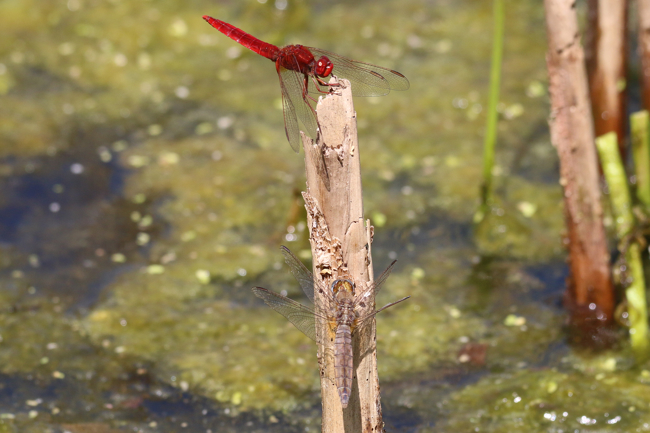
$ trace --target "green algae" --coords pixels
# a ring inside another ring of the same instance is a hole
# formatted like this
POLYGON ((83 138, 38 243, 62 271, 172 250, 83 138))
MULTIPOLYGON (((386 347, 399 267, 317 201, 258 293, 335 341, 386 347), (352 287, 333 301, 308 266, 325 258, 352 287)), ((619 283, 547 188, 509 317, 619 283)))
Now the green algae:
MULTIPOLYGON (((130 172, 122 191, 127 200, 147 206, 132 217, 130 246, 142 255, 115 252, 114 262, 125 262, 125 272, 110 282, 101 299, 80 322, 50 308, 0 317, 2 372, 12 374, 37 372, 44 377, 96 369, 116 378, 131 358, 148 362, 156 379, 212 400, 236 413, 253 409, 288 411, 317 406, 319 385, 315 345, 274 312, 255 302, 249 287, 259 285, 300 297, 299 289, 286 270, 277 249, 283 242, 297 252, 308 248, 304 217, 295 192, 304 189, 302 157, 293 154, 284 136, 279 88, 272 63, 242 48, 204 23, 200 17, 206 13, 222 18, 270 42, 315 45, 356 59, 398 69, 410 78, 412 89, 381 98, 356 100, 367 215, 378 215, 376 261, 386 260, 388 235, 413 232, 422 241, 402 240, 393 248, 405 255, 377 301, 379 305, 410 294, 411 300, 377 317, 380 379, 395 383, 441 364, 457 365, 459 346, 469 341, 488 345, 487 367, 498 372, 537 362, 560 335, 561 319, 554 310, 518 299, 543 286, 515 263, 496 264, 487 288, 473 282, 473 247, 440 245, 430 222, 439 218, 468 226, 477 203, 489 50, 490 7, 474 2, 437 1, 435 9, 416 1, 351 5, 298 2, 282 13, 272 5, 193 3, 71 0, 65 3, 44 5, 31 0, 0 3, 0 51, 0 154, 26 158, 69 150, 73 146, 94 146, 101 162, 116 163, 130 172), (72 139, 81 128, 112 129, 103 141, 76 142, 72 139), (71 350, 79 344, 99 350, 93 358, 71 350), (52 341, 80 356, 64 356, 64 351, 46 349, 52 341), (506 326, 510 314, 526 320, 522 326, 506 326)), ((543 23, 540 5, 516 4, 508 11, 501 118, 499 129, 497 195, 504 193, 493 216, 475 234, 480 252, 502 258, 532 261, 560 256, 560 188, 528 179, 526 171, 541 166, 552 173, 555 160, 546 132, 537 132, 545 123, 547 103, 542 92, 526 93, 531 85, 545 80, 543 23)), ((483 411, 486 392, 497 392, 499 377, 490 377, 457 393, 458 411, 445 409, 451 426, 469 413, 483 411)), ((20 419, 20 431, 45 431, 46 422, 20 419)), ((561 389, 576 378, 566 372, 554 380, 561 389)), ((530 373, 519 381, 544 379, 530 373)))
POLYGON ((613 432, 648 431, 650 402, 647 397, 647 385, 639 382, 637 373, 614 374, 610 372, 587 374, 573 372, 569 374, 552 370, 541 371, 525 370, 512 374, 495 375, 450 396, 442 405, 448 420, 438 431, 474 431, 481 432, 536 431, 556 432, 567 431, 602 431, 613 432))

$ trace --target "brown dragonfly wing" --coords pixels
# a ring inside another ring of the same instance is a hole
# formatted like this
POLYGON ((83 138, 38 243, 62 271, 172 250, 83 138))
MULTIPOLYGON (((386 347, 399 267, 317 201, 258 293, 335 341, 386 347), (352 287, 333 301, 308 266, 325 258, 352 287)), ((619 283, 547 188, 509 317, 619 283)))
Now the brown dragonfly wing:
POLYGON ((362 291, 355 297, 354 304, 355 307, 359 306, 362 308, 366 308, 366 304, 368 299, 373 299, 374 297, 380 290, 392 271, 397 261, 395 260, 385 269, 379 277, 375 279, 373 283, 369 287, 362 291))
POLYGON ((300 285, 303 291, 313 304, 314 300, 314 284, 313 275, 295 255, 285 246, 281 246, 280 250, 285 258, 285 262, 289 267, 293 275, 300 285))
POLYGON ((384 310, 392 306, 402 302, 410 298, 409 296, 403 298, 396 301, 392 302, 373 312, 363 317, 357 319, 357 329, 359 329, 371 322, 369 319, 373 318, 379 313, 384 310))
POLYGON ((299 330, 315 342, 317 342, 316 327, 316 320, 328 321, 326 316, 316 312, 312 309, 293 300, 269 290, 259 287, 254 287, 252 290, 255 295, 260 298, 271 308, 285 317, 299 330))
MULTIPOLYGON (((352 84, 352 92, 353 96, 380 96, 388 94, 392 90, 407 90, 410 86, 408 79, 402 74, 394 70, 367 63, 356 61, 325 50, 317 48, 307 47, 317 59, 321 56, 327 56, 334 65, 332 74, 340 78, 348 79, 352 84)), ((322 86, 318 85, 321 91, 328 91, 327 86, 322 86)))
MULTIPOLYGON (((378 293, 389 276, 397 261, 393 261, 371 285, 367 289, 360 292, 356 297, 353 305, 358 312, 362 314, 355 322, 355 335, 365 332, 364 329, 368 324, 373 323, 372 319, 380 312, 409 298, 410 297, 406 297, 394 302, 388 304, 377 310, 371 311, 367 311, 374 306, 368 302, 368 298, 374 300, 374 296, 378 293)), ((362 352, 367 349, 362 348, 362 352)))
POLYGON ((316 289, 322 295, 321 298, 325 300, 325 305, 321 306, 321 309, 333 312, 336 310, 336 303, 330 291, 323 284, 317 283, 314 280, 313 275, 295 255, 285 246, 281 246, 281 251, 285 259, 285 261, 290 268, 291 272, 300 285, 307 297, 315 304, 314 290, 316 289))

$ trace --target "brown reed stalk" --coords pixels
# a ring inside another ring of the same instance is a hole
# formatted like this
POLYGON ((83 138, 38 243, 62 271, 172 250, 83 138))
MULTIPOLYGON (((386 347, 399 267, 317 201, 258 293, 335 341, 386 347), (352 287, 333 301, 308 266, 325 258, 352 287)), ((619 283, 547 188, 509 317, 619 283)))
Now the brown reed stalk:
MULTIPOLYGON (((373 230, 368 221, 364 222, 359 151, 357 137, 356 116, 349 82, 342 80, 335 92, 321 99, 317 106, 317 115, 321 133, 315 142, 303 134, 307 180, 307 190, 303 194, 307 211, 313 262, 314 278, 327 287, 337 278, 350 278, 358 285, 371 283, 373 276, 371 246, 373 230), (327 172, 327 177, 323 176, 323 167, 327 172)), ((320 324, 317 333, 324 344, 319 344, 319 362, 321 370, 322 414, 322 433, 361 432, 367 433, 383 431, 375 343, 375 326, 374 322, 353 337, 354 367, 354 379, 350 401, 347 409, 342 409, 336 386, 331 379, 334 375, 333 366, 333 353, 331 329, 325 324, 320 324)), ((314 299, 316 305, 323 305, 317 292, 314 299)), ((374 299, 369 299, 368 308, 374 308, 374 299)))
POLYGON ((603 223, 603 213, 600 200, 599 176, 592 115, 590 106, 587 79, 574 0, 545 0, 546 21, 548 42, 547 65, 550 83, 551 105, 550 123, 551 140, 558 153, 560 161, 560 182, 564 190, 564 208, 567 232, 570 268, 571 275, 568 283, 566 300, 568 309, 576 316, 591 315, 595 323, 609 324, 613 320, 614 296, 610 267, 610 258, 603 223))
POLYGON ((627 51, 626 37, 627 29, 627 0, 589 0, 589 24, 586 31, 585 53, 592 109, 594 120, 595 136, 599 137, 609 132, 616 132, 618 144, 621 155, 625 155, 625 131, 626 115, 625 102, 627 51))

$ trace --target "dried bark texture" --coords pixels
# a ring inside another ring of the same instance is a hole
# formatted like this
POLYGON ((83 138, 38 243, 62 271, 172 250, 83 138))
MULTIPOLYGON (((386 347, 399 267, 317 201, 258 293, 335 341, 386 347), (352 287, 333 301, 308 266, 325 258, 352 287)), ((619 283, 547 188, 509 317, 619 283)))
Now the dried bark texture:
MULTIPOLYGON (((317 110, 320 133, 315 143, 303 134, 303 145, 305 152, 307 179, 307 191, 303 193, 307 210, 315 278, 329 286, 333 280, 340 278, 351 278, 359 290, 372 282, 373 275, 370 245, 372 241, 372 228, 364 224, 359 152, 357 145, 356 115, 348 81, 341 80, 342 87, 337 88, 336 94, 329 94, 318 103, 317 110), (325 181, 320 169, 324 165, 327 170, 329 180, 325 181)), ((333 336, 330 329, 318 329, 319 337, 327 335, 326 343, 319 347, 319 362, 321 367, 322 419, 322 433, 343 432, 382 432, 383 426, 379 390, 375 344, 375 324, 373 318, 373 323, 364 327, 362 333, 355 333, 353 340, 354 368, 354 377, 350 401, 347 409, 342 409, 336 386, 331 379, 334 375, 333 368, 333 336)), ((368 303, 368 308, 374 308, 374 299, 368 303)), ((315 302, 322 302, 316 294, 315 302)))
POLYGON ((617 134, 620 152, 624 156, 625 122, 625 78, 627 54, 626 41, 626 22, 627 0, 589 0, 589 24, 587 28, 586 47, 587 70, 589 79, 589 85, 596 138, 611 131, 617 134))
POLYGON ((569 257, 571 276, 567 289, 568 306, 572 313, 578 312, 582 315, 590 311, 599 323, 606 324, 612 320, 614 301, 610 267, 610 259, 602 219, 602 209, 600 199, 599 178, 592 119, 589 102, 583 51, 581 47, 574 0, 545 0, 548 44, 547 63, 550 84, 551 104, 550 126, 552 143, 556 147, 560 161, 560 183, 564 189, 564 205, 568 236, 569 257), (596 309, 589 307, 594 302, 596 309))
POLYGON ((641 59, 642 71, 641 77, 642 81, 642 95, 644 109, 650 111, 650 0, 637 0, 639 27, 638 33, 639 35, 639 54, 641 59))

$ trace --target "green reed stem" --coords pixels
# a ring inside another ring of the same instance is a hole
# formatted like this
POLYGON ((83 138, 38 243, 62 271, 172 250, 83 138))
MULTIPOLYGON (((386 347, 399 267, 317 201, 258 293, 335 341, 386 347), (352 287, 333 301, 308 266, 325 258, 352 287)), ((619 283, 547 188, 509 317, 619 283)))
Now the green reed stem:
POLYGON ((645 292, 645 284, 639 244, 629 238, 633 235, 635 223, 625 170, 619 153, 616 132, 611 132, 596 138, 596 143, 604 173, 609 189, 609 197, 611 201, 617 236, 619 240, 628 239, 627 246, 624 250, 628 279, 625 283, 629 283, 625 290, 627 300, 630 325, 629 333, 632 347, 639 354, 645 356, 648 349, 648 322, 645 292))
POLYGON ((488 206, 492 193, 492 173, 495 156, 495 149, 497 130, 497 123, 498 119, 497 106, 499 100, 501 71, 503 52, 504 26, 504 0, 494 0, 493 5, 493 13, 494 29, 491 64, 490 83, 489 99, 487 110, 487 120, 484 144, 483 167, 483 182, 481 186, 481 205, 479 210, 475 216, 475 221, 480 222, 487 211, 488 206))
POLYGON ((646 212, 650 212, 650 114, 645 110, 631 114, 630 119, 631 137, 633 157, 637 182, 637 197, 639 201, 643 206, 646 212))

